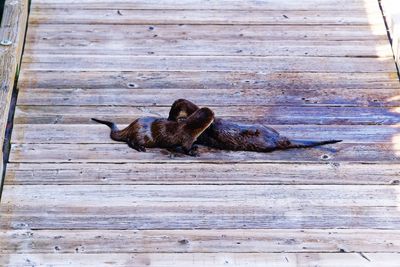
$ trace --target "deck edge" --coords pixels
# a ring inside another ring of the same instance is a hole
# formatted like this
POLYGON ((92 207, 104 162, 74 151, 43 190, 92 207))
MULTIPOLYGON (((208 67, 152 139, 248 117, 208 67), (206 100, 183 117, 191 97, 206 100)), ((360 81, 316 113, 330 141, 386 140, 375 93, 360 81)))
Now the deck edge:
POLYGON ((1 198, 1 191, 5 173, 6 159, 5 154, 8 149, 9 145, 5 136, 7 127, 12 96, 16 83, 21 61, 28 18, 29 0, 5 0, 3 16, 0 31, 0 78, 1 82, 0 87, 0 144, 1 148, 0 159, 0 172, 1 176, 0 183, 0 200, 1 198))

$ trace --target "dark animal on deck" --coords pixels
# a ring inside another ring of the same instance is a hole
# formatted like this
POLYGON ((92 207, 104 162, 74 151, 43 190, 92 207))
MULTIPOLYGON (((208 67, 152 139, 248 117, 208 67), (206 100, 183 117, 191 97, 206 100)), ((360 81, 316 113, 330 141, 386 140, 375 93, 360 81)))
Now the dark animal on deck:
POLYGON ((142 152, 146 151, 146 148, 168 148, 193 156, 197 155, 196 148, 193 144, 203 131, 210 126, 214 119, 214 113, 208 108, 201 108, 191 113, 185 121, 173 121, 161 118, 150 117, 138 118, 123 130, 119 130, 115 123, 98 119, 92 118, 92 120, 102 124, 104 124, 111 128, 110 138, 116 141, 125 142, 132 148, 142 152))
MULTIPOLYGON (((286 137, 282 136, 275 130, 273 128, 262 125, 245 125, 218 118, 214 118, 214 122, 199 137, 195 143, 219 149, 230 150, 245 151, 270 152, 276 150, 282 150, 294 148, 306 148, 340 142, 343 140, 310 141, 306 140, 291 140, 286 137)), ((182 122, 189 118, 195 112, 200 108, 190 101, 183 99, 178 99, 173 104, 169 113, 168 121, 182 122)))

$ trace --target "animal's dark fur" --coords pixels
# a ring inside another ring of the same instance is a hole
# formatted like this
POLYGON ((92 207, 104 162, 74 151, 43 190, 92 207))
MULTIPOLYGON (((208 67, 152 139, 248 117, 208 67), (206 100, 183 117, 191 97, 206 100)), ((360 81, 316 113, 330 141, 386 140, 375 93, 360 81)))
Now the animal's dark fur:
POLYGON ((137 119, 124 129, 120 131, 113 122, 105 121, 92 118, 96 122, 104 124, 110 127, 111 131, 110 138, 116 141, 126 142, 131 147, 139 151, 146 151, 146 148, 152 148, 156 147, 163 148, 171 148, 190 155, 195 155, 195 150, 192 146, 193 144, 200 135, 213 122, 214 116, 213 112, 208 108, 201 108, 192 113, 185 121, 171 121, 166 119, 150 117, 146 117, 137 119))
MULTIPOLYGON (((290 140, 287 138, 282 136, 275 130, 273 128, 262 125, 244 125, 221 119, 215 118, 210 127, 201 134, 196 143, 203 145, 226 150, 268 152, 276 150, 281 150, 293 148, 305 148, 340 142, 343 140, 312 141, 302 140, 290 140)), ((200 108, 190 101, 183 99, 178 99, 173 104, 169 113, 169 120, 178 122, 183 121, 200 108)))

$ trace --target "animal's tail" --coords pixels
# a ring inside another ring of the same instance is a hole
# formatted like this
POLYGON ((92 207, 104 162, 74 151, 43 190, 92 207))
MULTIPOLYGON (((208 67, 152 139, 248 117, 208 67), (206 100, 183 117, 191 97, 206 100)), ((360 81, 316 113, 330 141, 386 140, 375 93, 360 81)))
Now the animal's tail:
POLYGON ((318 146, 337 143, 343 141, 341 140, 332 140, 318 141, 300 140, 290 140, 290 144, 289 144, 288 148, 306 148, 318 146))
POLYGON ((90 118, 95 122, 107 125, 111 130, 110 136, 112 140, 117 141, 126 142, 126 136, 123 130, 119 130, 115 123, 108 121, 101 120, 93 118, 90 118))

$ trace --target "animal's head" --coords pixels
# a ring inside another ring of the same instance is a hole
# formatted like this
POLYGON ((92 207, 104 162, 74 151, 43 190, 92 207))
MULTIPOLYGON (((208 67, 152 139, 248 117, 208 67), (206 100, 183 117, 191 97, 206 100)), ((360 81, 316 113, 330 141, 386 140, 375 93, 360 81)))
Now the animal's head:
POLYGON ((214 120, 214 112, 210 109, 206 107, 202 107, 204 108, 199 109, 189 116, 184 123, 186 127, 186 129, 193 133, 194 134, 196 138, 209 127, 214 120))
POLYGON ((200 109, 199 108, 199 107, 193 103, 185 99, 177 99, 173 104, 169 113, 169 115, 168 120, 175 121, 183 121, 185 120, 195 112, 200 109))

